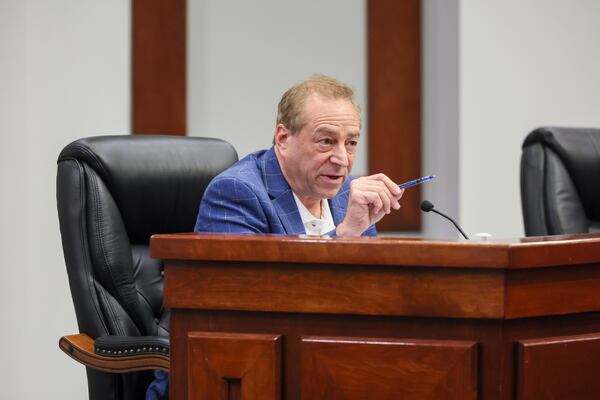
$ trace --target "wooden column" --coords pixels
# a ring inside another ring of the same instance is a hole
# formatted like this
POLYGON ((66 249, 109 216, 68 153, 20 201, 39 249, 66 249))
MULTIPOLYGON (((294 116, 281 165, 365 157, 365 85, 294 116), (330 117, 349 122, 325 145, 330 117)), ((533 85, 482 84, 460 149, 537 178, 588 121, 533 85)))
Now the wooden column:
MULTIPOLYGON (((421 0, 368 0, 368 92, 369 134, 368 145, 369 173, 383 172, 395 181, 402 182, 414 179, 421 176, 421 0)), ((385 217, 378 225, 379 231, 410 230, 421 230, 420 195, 419 186, 408 189, 401 202, 402 206, 401 210, 385 217)))
POLYGON ((133 82, 132 101, 132 130, 134 134, 163 134, 186 135, 186 0, 132 0, 132 47, 133 59, 132 78, 133 82))

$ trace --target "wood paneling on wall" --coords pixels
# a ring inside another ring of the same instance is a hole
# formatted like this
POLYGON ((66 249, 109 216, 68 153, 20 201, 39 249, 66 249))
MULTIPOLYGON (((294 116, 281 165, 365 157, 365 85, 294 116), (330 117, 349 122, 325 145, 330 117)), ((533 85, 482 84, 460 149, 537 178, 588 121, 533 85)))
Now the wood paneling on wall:
POLYGON ((133 26, 132 31, 132 55, 133 59, 132 130, 134 134, 163 134, 186 135, 186 0, 133 0, 132 5, 133 26))
MULTIPOLYGON (((368 78, 369 152, 368 157, 369 173, 383 172, 398 183, 418 178, 421 171, 421 0, 368 0, 368 78)), ((385 217, 377 226, 379 231, 402 230, 421 230, 420 189, 418 185, 406 191, 401 202, 402 209, 385 217)))

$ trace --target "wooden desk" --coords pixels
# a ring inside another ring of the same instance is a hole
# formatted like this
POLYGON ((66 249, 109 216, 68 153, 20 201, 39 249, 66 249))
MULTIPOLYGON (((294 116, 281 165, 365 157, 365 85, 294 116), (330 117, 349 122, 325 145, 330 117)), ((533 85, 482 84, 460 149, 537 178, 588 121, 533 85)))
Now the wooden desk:
POLYGON ((151 256, 165 260, 165 304, 171 308, 171 399, 179 399, 379 399, 600 399, 600 235, 529 238, 513 242, 453 242, 390 238, 324 239, 274 236, 236 236, 193 234, 155 235, 151 241, 151 256))

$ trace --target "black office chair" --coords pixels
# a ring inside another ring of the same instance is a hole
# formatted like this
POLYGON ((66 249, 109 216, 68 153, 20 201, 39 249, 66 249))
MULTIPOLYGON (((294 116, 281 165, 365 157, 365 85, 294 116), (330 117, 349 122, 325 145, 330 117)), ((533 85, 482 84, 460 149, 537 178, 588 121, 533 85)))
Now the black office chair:
POLYGON ((531 132, 524 141, 521 162, 521 200, 526 236, 532 236, 600 232, 600 129, 542 127, 531 132))
POLYGON ((62 337, 58 343, 62 350, 86 366, 90 399, 142 399, 155 369, 169 370, 168 336, 169 311, 163 307, 163 262, 149 257, 149 239, 152 234, 192 231, 203 192, 212 178, 238 159, 233 146, 221 140, 204 138, 130 135, 92 137, 75 141, 64 148, 58 159, 57 200, 63 248, 80 334, 62 337))

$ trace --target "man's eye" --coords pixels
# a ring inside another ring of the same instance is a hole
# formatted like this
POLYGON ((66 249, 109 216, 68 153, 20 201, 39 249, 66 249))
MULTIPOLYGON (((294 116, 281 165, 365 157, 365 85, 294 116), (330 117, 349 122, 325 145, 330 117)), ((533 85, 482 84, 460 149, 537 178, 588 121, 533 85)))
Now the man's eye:
POLYGON ((325 146, 329 146, 333 144, 333 141, 330 139, 321 139, 320 141, 319 139, 319 144, 325 146))
POLYGON ((346 144, 347 151, 352 152, 354 152, 355 151, 358 144, 358 141, 352 140, 353 141, 348 141, 346 144))

